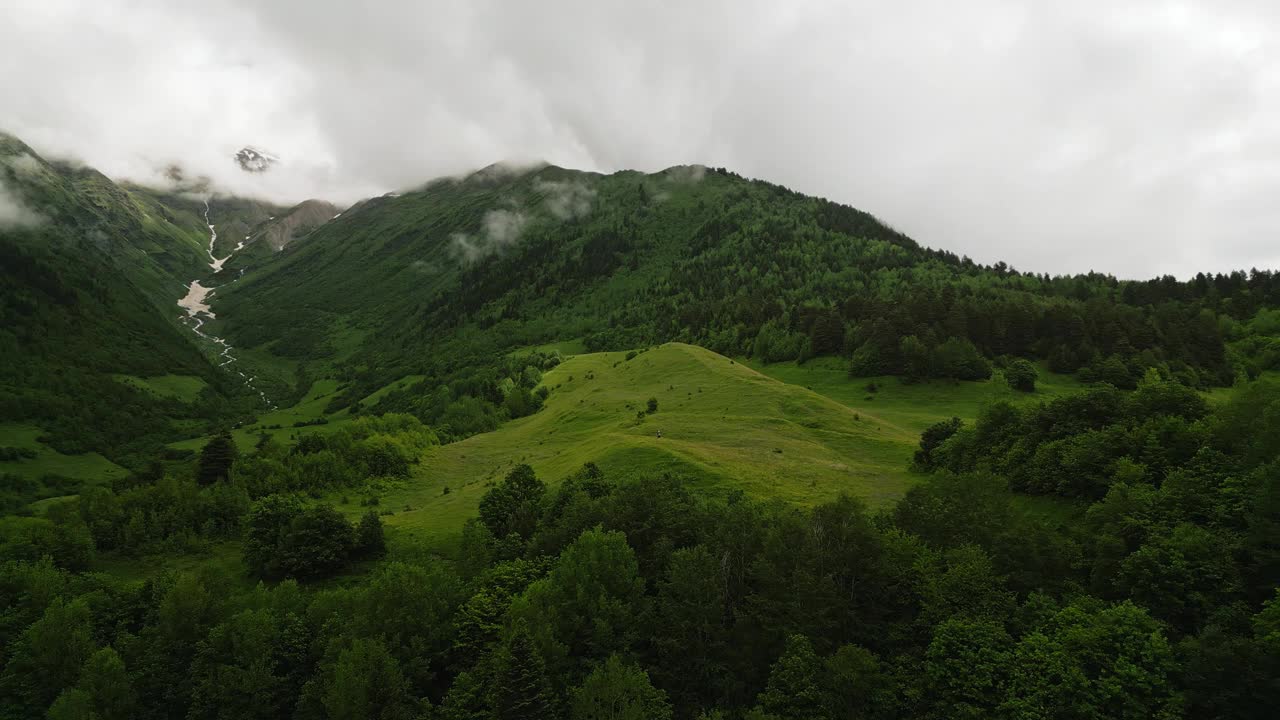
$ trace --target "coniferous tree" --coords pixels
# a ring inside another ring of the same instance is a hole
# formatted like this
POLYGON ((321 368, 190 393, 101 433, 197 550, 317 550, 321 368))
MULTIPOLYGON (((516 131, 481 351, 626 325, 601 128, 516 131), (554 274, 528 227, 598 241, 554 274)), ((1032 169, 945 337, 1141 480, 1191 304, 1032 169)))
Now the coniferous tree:
POLYGON ((556 699, 549 680, 545 663, 537 649, 525 623, 521 620, 517 620, 510 631, 510 635, 497 652, 492 686, 492 706, 496 716, 505 720, 550 720, 558 717, 556 699))
POLYGON ((197 481, 203 485, 208 485, 228 478, 232 467, 237 459, 237 450, 233 440, 229 433, 223 433, 216 435, 208 441, 202 451, 199 460, 197 472, 197 481))

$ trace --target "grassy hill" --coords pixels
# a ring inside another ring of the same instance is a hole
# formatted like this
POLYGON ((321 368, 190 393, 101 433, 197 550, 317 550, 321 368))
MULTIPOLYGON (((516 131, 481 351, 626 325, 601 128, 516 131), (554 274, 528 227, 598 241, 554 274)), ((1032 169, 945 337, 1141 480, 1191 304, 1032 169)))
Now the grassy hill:
MULTIPOLYGON (((875 508, 890 506, 917 478, 907 469, 924 427, 955 415, 971 421, 985 404, 1001 399, 1024 404, 1068 394, 1081 388, 1072 377, 1044 372, 1036 394, 1015 393, 999 378, 984 382, 904 384, 895 378, 850 379, 844 364, 828 360, 760 366, 735 360, 693 345, 671 342, 636 354, 613 352, 575 355, 544 375, 544 384, 553 390, 541 412, 506 424, 497 430, 436 448, 421 459, 410 482, 388 489, 379 498, 381 506, 395 513, 386 519, 395 542, 409 545, 425 539, 430 546, 453 539, 460 524, 473 515, 483 492, 518 463, 527 463, 552 486, 587 462, 596 462, 611 478, 658 471, 678 474, 695 484, 699 492, 724 495, 737 490, 759 499, 776 499, 808 507, 847 492, 875 508), (639 416, 651 396, 658 401, 658 412, 639 416), (868 396, 866 384, 877 383, 878 391, 868 396)), ((347 496, 343 508, 352 515, 363 512, 362 498, 347 496)))

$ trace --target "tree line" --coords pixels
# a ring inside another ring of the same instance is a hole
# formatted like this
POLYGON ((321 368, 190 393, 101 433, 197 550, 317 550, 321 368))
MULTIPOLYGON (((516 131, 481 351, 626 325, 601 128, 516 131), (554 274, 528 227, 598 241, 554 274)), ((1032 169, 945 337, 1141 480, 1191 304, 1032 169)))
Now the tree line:
MULTIPOLYGON (((527 466, 517 466, 486 492, 449 559, 386 551, 377 513, 352 524, 287 477, 292 459, 331 451, 338 459, 368 452, 340 449, 396 430, 427 444, 425 430, 410 418, 391 418, 347 437, 313 438, 232 458, 229 473, 212 472, 227 456, 216 448, 193 471, 215 479, 198 491, 259 488, 239 509, 244 573, 265 581, 249 588, 211 568, 130 583, 97 572, 51 545, 40 553, 4 554, 0 687, 4 716, 169 718, 292 717, 304 718, 886 718, 1269 717, 1280 696, 1280 431, 1280 387, 1254 382, 1213 406, 1178 382, 1152 372, 1132 394, 1103 388, 1023 409, 996 404, 971 426, 953 420, 925 431, 915 463, 928 474, 895 505, 874 513, 848 496, 807 509, 743 497, 698 495, 682 477, 643 473, 612 478, 589 464, 551 488, 527 466), (314 582, 354 567, 363 569, 338 585, 314 582)), ((81 497, 43 520, 99 543, 93 500, 81 497)))

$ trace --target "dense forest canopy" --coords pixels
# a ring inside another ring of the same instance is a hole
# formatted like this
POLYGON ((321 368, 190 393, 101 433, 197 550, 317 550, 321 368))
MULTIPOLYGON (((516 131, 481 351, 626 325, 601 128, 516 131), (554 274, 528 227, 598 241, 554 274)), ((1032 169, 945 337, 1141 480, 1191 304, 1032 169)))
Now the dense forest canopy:
POLYGON ((5 588, 3 698, 5 716, 97 717, 537 718, 658 717, 839 718, 870 717, 1268 717, 1280 695, 1280 427, 1280 386, 1259 383, 1214 409, 1188 388, 1153 375, 1129 396, 1109 388, 1020 410, 993 406, 972 428, 955 423, 922 439, 918 464, 937 469, 895 506, 875 514, 848 497, 806 510, 744 497, 699 497, 677 476, 611 478, 590 464, 552 489, 527 466, 517 467, 491 487, 462 533, 455 560, 426 557, 377 562, 387 549, 380 514, 372 510, 356 523, 305 496, 321 488, 363 488, 365 477, 395 477, 437 437, 410 415, 365 420, 326 439, 311 435, 290 448, 268 442, 245 457, 226 458, 213 440, 205 453, 231 469, 212 478, 136 477, 8 529, 0 584, 5 588), (197 545, 219 537, 242 537, 243 569, 165 574, 139 584, 85 571, 95 553, 197 545), (1080 499, 1068 515, 1027 513, 1015 500, 1024 491, 1080 499), (248 573, 267 582, 247 587, 218 573, 248 573), (1053 476, 1039 463, 1045 453, 1066 463, 1053 476), (340 586, 320 581, 361 568, 340 586))

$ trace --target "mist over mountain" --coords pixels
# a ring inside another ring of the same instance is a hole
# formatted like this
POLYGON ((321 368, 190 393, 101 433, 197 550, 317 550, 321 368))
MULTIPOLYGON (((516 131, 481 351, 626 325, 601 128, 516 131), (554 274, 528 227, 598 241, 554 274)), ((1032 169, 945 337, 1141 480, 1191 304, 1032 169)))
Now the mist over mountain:
POLYGON ((0 121, 47 157, 75 156, 113 176, 151 184, 152 168, 175 162, 233 192, 291 205, 313 197, 343 205, 506 158, 541 158, 558 165, 607 172, 697 163, 718 166, 866 209, 951 252, 1041 272, 1107 272, 1131 279, 1275 266, 1280 260, 1267 236, 1277 226, 1274 129, 1277 8, 1255 2, 1035 5, 983 0, 962 10, 935 0, 904 8, 821 3, 712 2, 686 12, 679 23, 626 3, 555 0, 534 11, 489 1, 428 8, 396 1, 373 8, 238 1, 179 7, 155 1, 94 4, 60 0, 15 12, 0 30, 0 42, 26 60, 0 69, 8 100, 0 109, 0 121), (227 159, 249 143, 282 158, 269 173, 246 173, 227 159))

